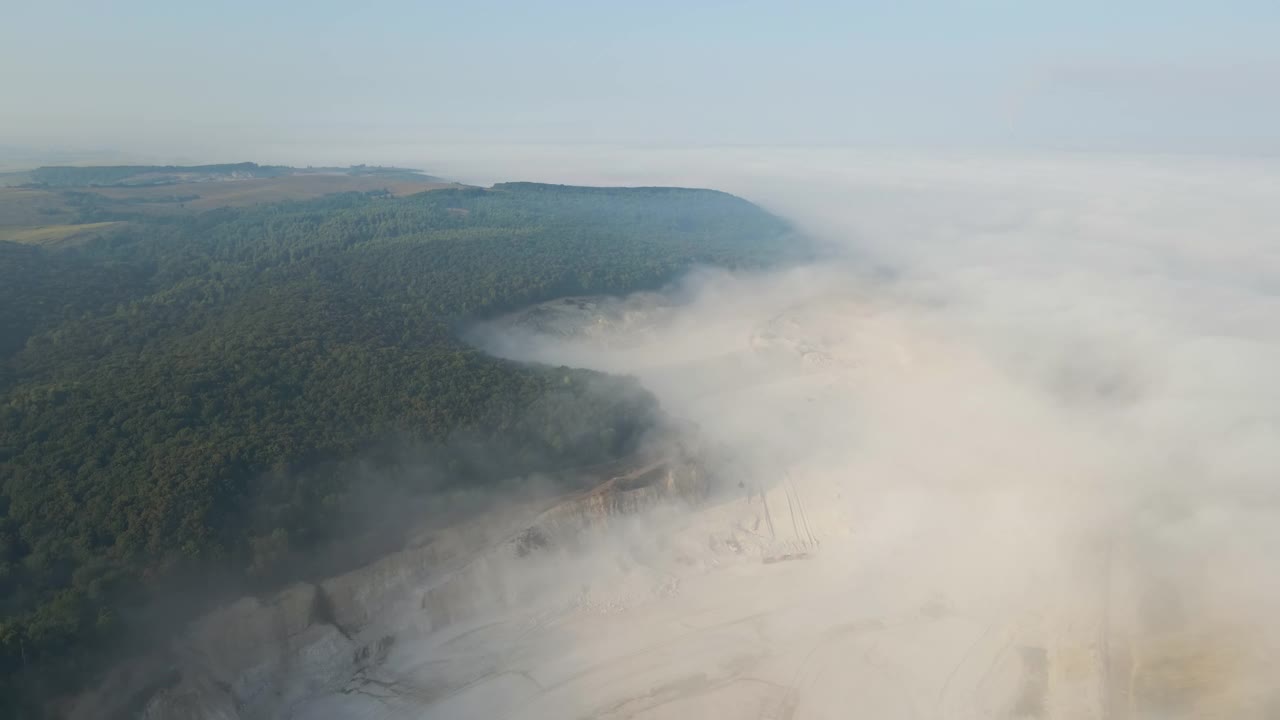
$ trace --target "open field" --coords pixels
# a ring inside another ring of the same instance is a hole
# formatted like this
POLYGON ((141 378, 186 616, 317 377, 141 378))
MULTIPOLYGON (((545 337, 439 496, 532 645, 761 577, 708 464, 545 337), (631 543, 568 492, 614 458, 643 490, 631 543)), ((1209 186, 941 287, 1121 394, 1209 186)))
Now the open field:
POLYGON ((190 209, 203 210, 227 206, 234 207, 254 204, 308 199, 341 192, 368 192, 386 189, 398 197, 453 185, 425 179, 419 180, 407 175, 390 177, 312 174, 218 182, 184 183, 158 186, 93 188, 90 192, 120 203, 125 203, 144 211, 190 209), (190 200, 170 199, 196 196, 190 200))
POLYGON ((65 189, 18 187, 0 187, 0 241, 47 245, 83 240, 120 222, 80 222, 85 219, 101 220, 101 216, 86 218, 81 214, 86 197, 96 209, 112 214, 174 215, 226 207, 239 207, 257 204, 310 199, 343 192, 369 192, 385 190, 398 197, 456 185, 425 176, 418 178, 410 174, 384 175, 315 174, 136 187, 102 187, 65 189))
POLYGON ((74 208, 70 207, 62 193, 50 190, 12 187, 0 187, 0 229, 7 229, 56 224, 66 224, 74 221, 76 214, 74 208))
POLYGON ((18 169, 10 170, 0 162, 0 188, 16 186, 28 183, 31 181, 29 173, 23 170, 18 169))
POLYGON ((28 244, 49 245, 85 239, 109 228, 120 226, 125 223, 117 221, 59 225, 51 225, 23 228, 0 228, 0 241, 7 241, 28 244))

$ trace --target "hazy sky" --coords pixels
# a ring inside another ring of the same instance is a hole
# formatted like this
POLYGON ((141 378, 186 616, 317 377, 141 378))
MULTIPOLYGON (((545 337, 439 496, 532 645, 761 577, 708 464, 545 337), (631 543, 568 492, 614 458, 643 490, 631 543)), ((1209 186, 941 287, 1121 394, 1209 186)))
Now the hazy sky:
POLYGON ((409 2, 405 1, 217 2, 45 0, 7 3, 0 13, 0 144, 212 153, 283 143, 306 147, 335 142, 575 142, 780 144, 1015 145, 1116 149, 1275 152, 1280 145, 1280 3, 1271 1, 985 2, 586 2, 409 2))

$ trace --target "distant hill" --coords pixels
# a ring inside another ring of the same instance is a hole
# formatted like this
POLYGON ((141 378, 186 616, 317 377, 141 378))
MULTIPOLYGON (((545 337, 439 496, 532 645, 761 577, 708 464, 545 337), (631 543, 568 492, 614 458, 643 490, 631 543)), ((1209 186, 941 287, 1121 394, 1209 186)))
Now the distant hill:
POLYGON ((251 162, 186 166, 125 165, 121 166, 47 166, 11 175, 26 186, 56 188, 99 187, 128 187, 170 185, 186 183, 220 182, 301 175, 410 176, 429 181, 442 182, 412 169, 360 165, 348 167, 297 168, 285 166, 261 165, 251 162))
POLYGON ((303 200, 349 192, 403 196, 457 185, 411 169, 360 165, 343 168, 325 167, 297 168, 240 163, 217 165, 183 166, 53 166, 12 173, 0 173, 0 240, 57 247, 78 244, 103 236, 107 229, 121 229, 128 222, 142 219, 148 222, 160 216, 180 217, 215 208, 241 207, 292 200, 303 200))

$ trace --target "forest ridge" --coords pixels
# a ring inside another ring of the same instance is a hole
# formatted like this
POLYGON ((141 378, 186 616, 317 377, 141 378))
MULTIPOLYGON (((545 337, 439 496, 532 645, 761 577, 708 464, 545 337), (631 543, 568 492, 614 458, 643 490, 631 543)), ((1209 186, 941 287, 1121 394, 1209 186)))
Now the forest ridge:
POLYGON ((102 650, 142 631, 155 596, 187 578, 220 574, 266 585, 288 577, 287 559, 352 527, 344 512, 354 489, 341 461, 411 445, 431 466, 448 470, 427 480, 399 475, 408 492, 433 492, 441 483, 486 484, 511 476, 605 462, 627 455, 660 414, 652 397, 634 382, 581 370, 528 366, 489 357, 461 342, 457 330, 478 319, 556 297, 625 292, 661 286, 693 266, 762 267, 800 254, 787 223, 740 198, 714 191, 667 188, 593 188, 511 183, 488 189, 453 187, 402 197, 386 192, 346 193, 305 201, 172 214, 132 212, 83 192, 70 197, 79 223, 114 223, 112 230, 79 245, 48 246, 0 242, 0 671, 7 703, 56 691, 60 683, 101 665, 102 650))

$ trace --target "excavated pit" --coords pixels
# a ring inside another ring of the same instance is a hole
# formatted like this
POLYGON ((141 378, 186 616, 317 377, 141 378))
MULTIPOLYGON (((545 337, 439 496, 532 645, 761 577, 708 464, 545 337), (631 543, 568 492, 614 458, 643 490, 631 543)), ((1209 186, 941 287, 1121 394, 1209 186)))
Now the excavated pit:
MULTIPOLYGON (((665 326, 679 316, 664 299, 649 312, 614 300, 567 300, 502 321, 500 339, 521 330, 552 338, 550 345, 487 345, 502 355, 636 373, 675 415, 707 429, 705 449, 642 463, 571 496, 439 533, 359 570, 262 599, 245 598, 197 622, 151 670, 169 679, 133 688, 132 702, 149 718, 348 720, 634 718, 657 720, 709 717, 805 720, 836 717, 1163 720, 1199 717, 1269 718, 1280 701, 1265 669, 1276 665, 1272 630, 1232 623, 1231 604, 1215 604, 1215 587, 1187 583, 1182 549, 1161 547, 1179 519, 1155 513, 1146 525, 1132 519, 1147 501, 1100 503, 1091 452, 1100 446, 1006 379, 980 354, 901 312, 891 313, 804 277, 758 307, 736 308, 733 323, 689 322, 690 341, 665 326)), ((101 693, 85 701, 82 719, 109 705, 101 693)), ((1208 524, 1204 543, 1222 542, 1208 524)))
MULTIPOLYGON (((246 597, 199 618, 163 651, 130 663, 113 674, 97 690, 84 694, 69 712, 74 720, 109 717, 249 720, 295 716, 301 703, 332 693, 376 696, 408 690, 378 674, 403 637, 416 637, 465 623, 478 616, 505 613, 521 601, 519 590, 502 581, 512 566, 537 563, 544 557, 581 543, 588 533, 605 530, 625 516, 641 513, 665 502, 696 503, 706 499, 710 487, 701 469, 687 456, 649 462, 580 493, 557 500, 508 537, 487 545, 495 530, 470 534, 465 528, 433 531, 424 544, 404 549, 357 570, 316 583, 302 583, 265 598, 246 597)), ((447 673, 409 693, 423 701, 455 689, 458 683, 447 673)))

